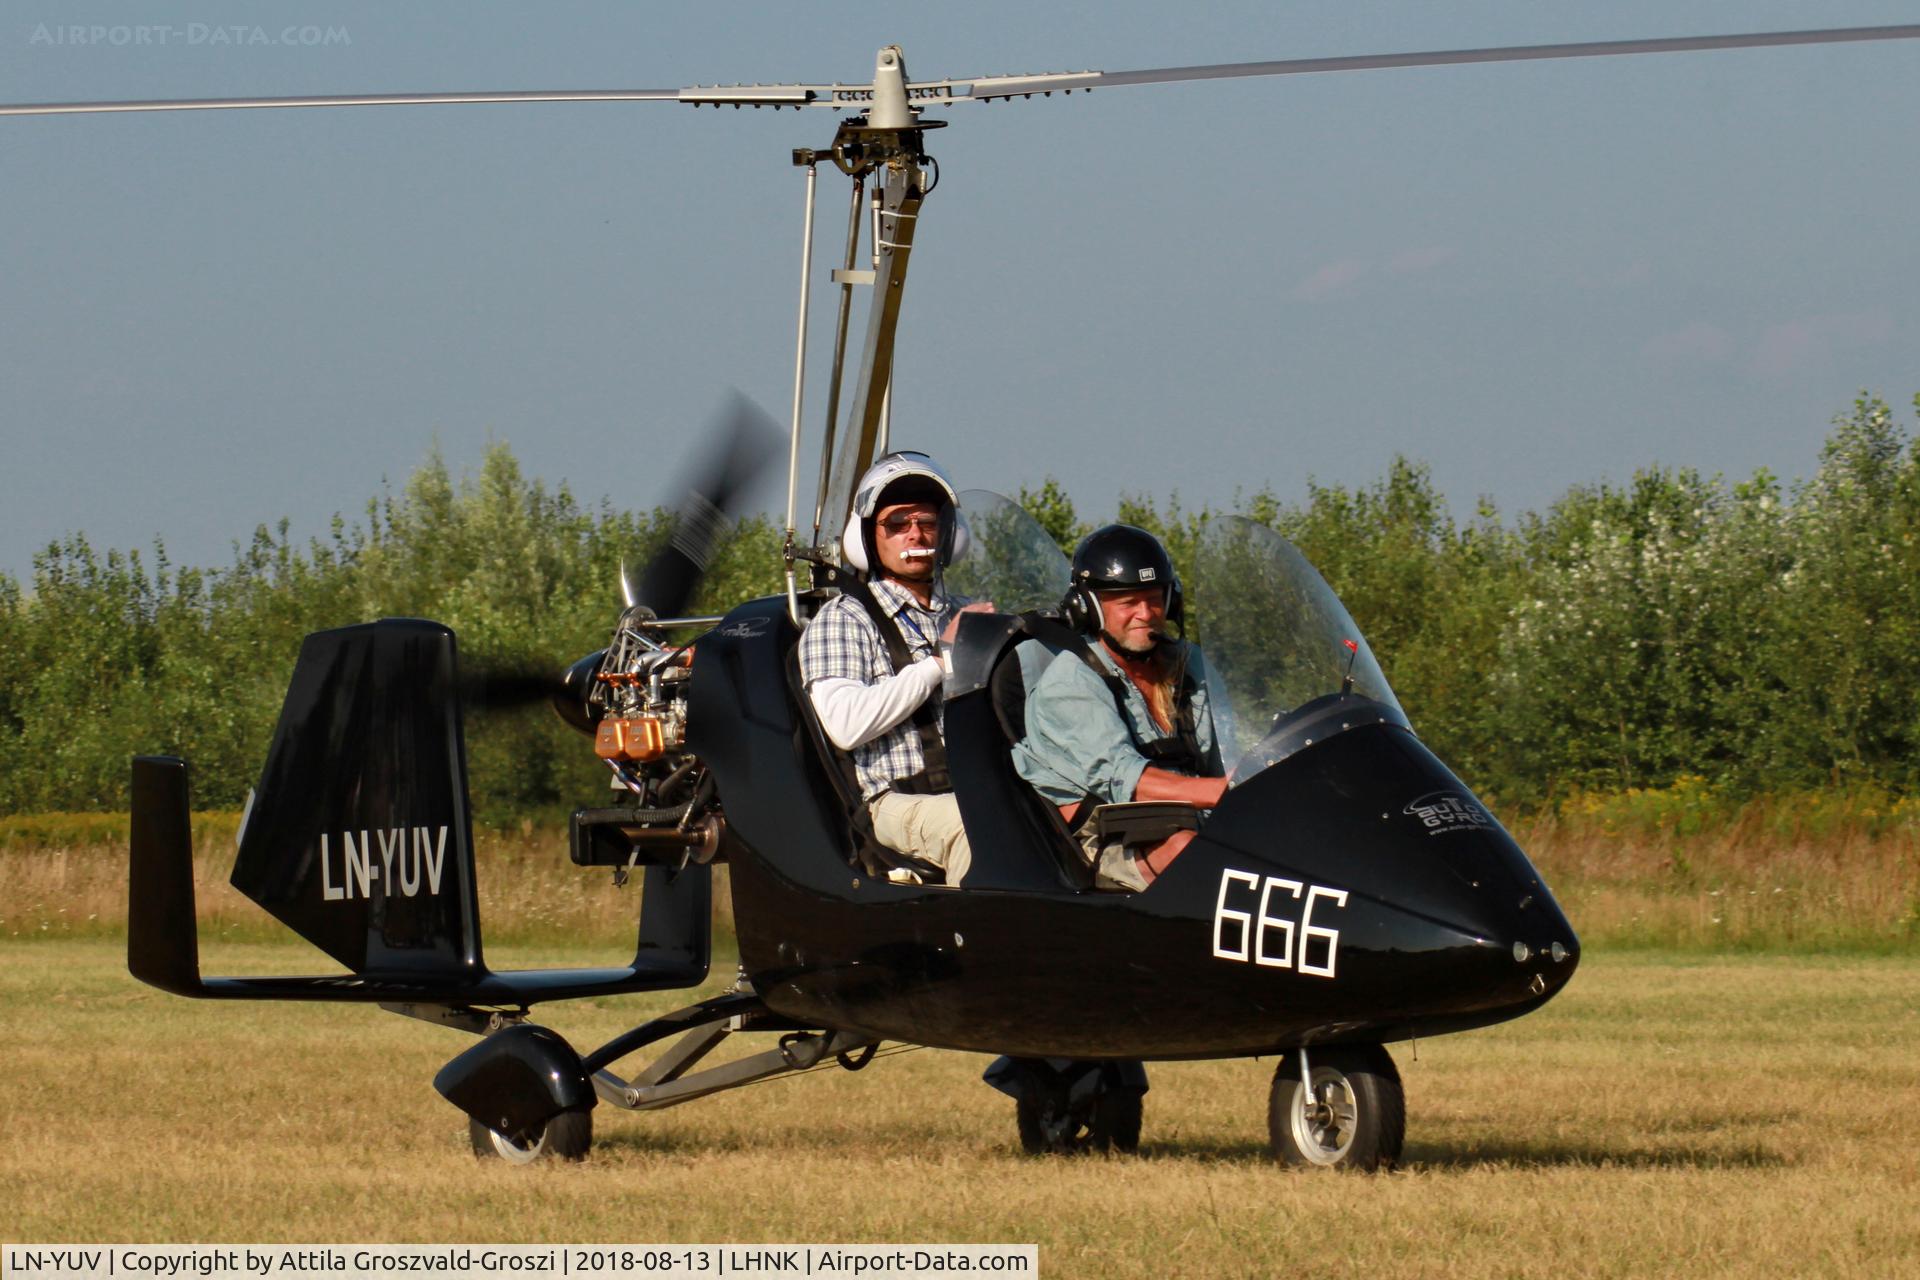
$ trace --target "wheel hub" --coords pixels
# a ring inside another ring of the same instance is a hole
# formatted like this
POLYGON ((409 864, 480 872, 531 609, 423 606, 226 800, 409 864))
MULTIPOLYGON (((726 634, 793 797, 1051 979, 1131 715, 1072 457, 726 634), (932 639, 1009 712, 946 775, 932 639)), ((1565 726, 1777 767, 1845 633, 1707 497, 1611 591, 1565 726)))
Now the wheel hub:
POLYGON ((1351 1086, 1343 1075, 1329 1068, 1314 1068, 1312 1086, 1302 1090, 1294 1116, 1295 1136, 1300 1148, 1309 1158, 1321 1163, 1336 1163, 1352 1144, 1356 1129, 1357 1108, 1351 1086))

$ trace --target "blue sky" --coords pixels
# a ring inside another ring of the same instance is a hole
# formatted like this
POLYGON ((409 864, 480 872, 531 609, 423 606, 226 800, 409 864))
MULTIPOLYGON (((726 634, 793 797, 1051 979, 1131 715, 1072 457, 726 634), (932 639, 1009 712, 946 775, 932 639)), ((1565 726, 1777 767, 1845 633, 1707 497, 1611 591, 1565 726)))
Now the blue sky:
MULTIPOLYGON (((896 441, 936 451, 964 486, 1011 490, 1054 474, 1093 516, 1125 489, 1223 505, 1239 492, 1373 481, 1397 452, 1425 460, 1459 512, 1486 493, 1510 513, 1655 462, 1730 474, 1810 472, 1829 419, 1865 387, 1903 405, 1920 385, 1920 41, 1124 88, 1065 99, 955 108, 929 143, 943 174, 920 229, 900 341, 896 441)), ((670 104, 560 104, 0 120, 0 571, 25 578, 37 547, 76 529, 102 547, 166 542, 176 562, 222 564, 256 524, 286 516, 309 536, 418 467, 435 441, 457 471, 505 439, 530 472, 588 499, 648 507, 724 389, 737 385, 784 419, 790 386, 802 182, 787 153, 831 140, 831 112, 696 111, 670 104)), ((916 78, 1920 21, 1917 3, 1545 3, 780 5, 17 3, 0 20, 0 97, 11 101, 868 79, 876 47, 898 41, 916 78), (74 25, 167 27, 166 45, 64 35, 74 25), (346 32, 331 44, 278 43, 300 24, 346 32), (261 28, 274 45, 217 41, 226 24, 261 28)), ((823 175, 818 259, 837 251, 844 194, 823 175)), ((810 375, 809 438, 818 437, 824 363, 810 375)), ((812 331, 824 350, 831 320, 822 297, 812 331)))

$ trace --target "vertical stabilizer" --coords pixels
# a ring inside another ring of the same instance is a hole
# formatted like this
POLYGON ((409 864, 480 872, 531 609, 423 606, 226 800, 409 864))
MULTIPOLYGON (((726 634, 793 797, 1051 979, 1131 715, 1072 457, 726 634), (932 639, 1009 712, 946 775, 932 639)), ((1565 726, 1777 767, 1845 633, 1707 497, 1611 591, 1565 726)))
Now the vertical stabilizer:
POLYGON ((231 883, 248 897, 356 974, 430 981, 483 975, 453 632, 434 622, 391 619, 309 635, 302 648, 242 837, 231 883))

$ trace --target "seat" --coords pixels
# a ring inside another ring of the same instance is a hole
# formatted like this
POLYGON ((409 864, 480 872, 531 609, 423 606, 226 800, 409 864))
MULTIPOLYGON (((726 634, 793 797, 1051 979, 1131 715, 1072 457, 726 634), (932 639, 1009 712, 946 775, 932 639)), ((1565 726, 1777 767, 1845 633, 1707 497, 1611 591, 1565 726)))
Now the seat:
POLYGON ((1076 840, 1057 807, 1040 795, 1013 767, 1011 749, 1026 737, 1025 705, 1029 688, 1059 651, 1021 629, 994 661, 986 681, 986 694, 999 735, 993 754, 995 779, 1002 794, 1014 800, 1029 831, 1047 848, 1067 885, 1078 890, 1092 887, 1092 878, 1076 840))
POLYGON ((811 698, 807 695, 799 666, 797 642, 787 651, 786 666, 788 689, 799 720, 805 727, 811 753, 820 766, 819 772, 835 797, 846 830, 849 861, 869 875, 890 879, 895 871, 909 871, 923 883, 944 884, 944 875, 940 867, 912 857, 881 843, 875 835, 851 756, 831 742, 818 718, 811 698))

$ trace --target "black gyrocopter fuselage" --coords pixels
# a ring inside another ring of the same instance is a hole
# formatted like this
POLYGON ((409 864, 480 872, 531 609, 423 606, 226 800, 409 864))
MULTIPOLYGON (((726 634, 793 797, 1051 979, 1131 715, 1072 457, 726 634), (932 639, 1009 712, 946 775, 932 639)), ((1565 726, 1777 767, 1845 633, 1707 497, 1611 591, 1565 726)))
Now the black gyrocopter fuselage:
MULTIPOLYGON (((1252 526, 1227 530, 1197 589, 1257 571, 1259 590, 1241 589, 1240 623, 1218 609, 1221 742, 1241 754, 1230 792, 1167 872, 1139 894, 1093 890, 1056 813, 1013 771, 1007 702, 1037 615, 993 612, 963 617, 945 690, 949 762, 974 853, 965 888, 898 882, 862 869, 829 748, 798 686, 790 602, 777 596, 738 607, 686 649, 653 649, 680 674, 686 754, 705 779, 683 807, 612 806, 576 814, 572 856, 582 864, 645 867, 639 944, 627 969, 491 972, 484 963, 474 885, 454 636, 435 623, 394 620, 313 635, 306 643, 240 843, 235 885, 350 970, 349 978, 200 978, 194 953, 184 765, 152 758, 137 762, 132 967, 141 978, 187 995, 366 1000, 447 1025, 496 1033, 449 1065, 438 1083, 507 1154, 600 1101, 636 1110, 667 1105, 837 1056, 846 1064, 886 1040, 1052 1061, 1057 1119, 1071 1133, 1070 1065, 1291 1053, 1281 1072, 1328 1081, 1323 1125, 1312 1126, 1313 1092, 1297 1103, 1312 1163, 1335 1163, 1368 1101, 1349 1077, 1381 1072, 1381 1043, 1484 1026, 1534 1010, 1566 984, 1579 959, 1574 932, 1516 843, 1413 733, 1346 613, 1301 556, 1276 535, 1252 526), (710 856, 729 866, 741 973, 733 992, 639 1027, 585 1057, 524 1016, 539 1001, 699 984, 708 974, 710 856), (692 1069, 727 1033, 782 1031, 781 1047, 724 1067, 692 1069), (683 1042, 629 1082, 608 1070, 618 1058, 677 1032, 683 1042), (1293 703, 1272 716, 1253 705, 1262 688, 1293 703)), ((984 544, 1025 518, 992 495, 965 495, 984 544)), ((1399 1148, 1395 1132, 1376 1155, 1389 1164, 1399 1148)))

